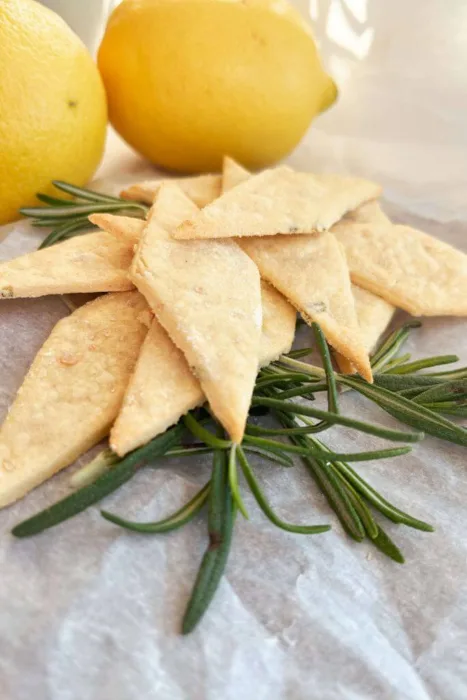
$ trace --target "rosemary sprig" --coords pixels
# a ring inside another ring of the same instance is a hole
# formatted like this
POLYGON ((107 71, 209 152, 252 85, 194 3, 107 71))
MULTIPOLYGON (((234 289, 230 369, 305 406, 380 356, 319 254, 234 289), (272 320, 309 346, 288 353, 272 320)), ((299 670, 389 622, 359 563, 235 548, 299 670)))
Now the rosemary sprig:
POLYGON ((89 222, 88 215, 99 212, 111 213, 145 218, 149 207, 142 203, 130 201, 78 187, 62 181, 53 181, 53 185, 59 190, 74 197, 74 201, 39 193, 35 196, 46 206, 20 208, 21 214, 32 219, 32 225, 39 228, 46 227, 54 228, 51 232, 42 242, 38 248, 42 249, 81 233, 94 230, 97 228, 89 222))

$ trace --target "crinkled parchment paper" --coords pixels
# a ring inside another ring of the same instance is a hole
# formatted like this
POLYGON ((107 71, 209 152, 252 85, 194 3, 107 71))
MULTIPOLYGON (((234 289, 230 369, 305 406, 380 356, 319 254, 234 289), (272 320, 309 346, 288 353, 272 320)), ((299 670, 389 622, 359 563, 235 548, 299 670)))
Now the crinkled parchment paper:
MULTIPOLYGON (((467 466, 463 449, 428 438, 407 457, 356 467, 371 483, 397 505, 437 525, 435 534, 420 533, 401 526, 385 525, 408 559, 404 567, 391 562, 367 544, 356 544, 345 535, 308 474, 299 466, 292 470, 258 464, 258 472, 273 505, 284 519, 333 524, 332 532, 311 537, 283 533, 266 521, 245 491, 250 521, 238 518, 228 570, 214 602, 199 628, 187 639, 178 635, 181 616, 206 542, 204 515, 177 533, 158 536, 128 534, 102 519, 97 506, 55 529, 26 541, 15 540, 8 532, 14 524, 69 492, 70 468, 0 514, 0 699, 5 700, 248 700, 464 700, 467 696, 467 466)), ((289 162, 302 168, 348 171, 379 179, 385 186, 386 209, 396 220, 410 222, 466 250, 467 231, 467 96, 465 76, 467 10, 463 2, 356 0, 310 3, 324 58, 341 82, 340 104, 316 124, 289 162)), ((0 303, 0 411, 3 416, 38 348, 67 309, 58 297, 0 303)), ((172 461, 144 470, 105 502, 106 509, 143 520, 161 518, 189 498, 208 475, 207 459, 172 461)), ((431 318, 409 341, 415 356, 455 351, 467 360, 466 321, 431 318)), ((153 169, 111 140, 99 184, 110 189, 155 174, 153 169)), ((3 260, 36 247, 39 236, 23 222, 13 225, 0 250, 3 260)), ((336 450, 369 449, 379 441, 340 429, 325 434, 336 450)), ((342 409, 361 418, 397 424, 363 399, 346 394, 342 409)))

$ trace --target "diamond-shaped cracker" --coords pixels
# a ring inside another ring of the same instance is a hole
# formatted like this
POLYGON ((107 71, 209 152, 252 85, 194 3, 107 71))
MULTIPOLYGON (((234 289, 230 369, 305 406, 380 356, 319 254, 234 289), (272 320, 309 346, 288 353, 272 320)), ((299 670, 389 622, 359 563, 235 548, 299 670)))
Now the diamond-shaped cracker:
POLYGON ((390 303, 405 310, 414 315, 425 315, 429 316, 444 315, 467 316, 467 256, 449 245, 421 231, 406 226, 352 222, 343 220, 333 227, 333 235, 344 247, 351 276, 354 283, 380 296, 390 303))
POLYGON ((258 366, 261 323, 260 277, 257 268, 237 244, 231 241, 207 241, 185 242, 175 241, 158 223, 170 221, 175 214, 183 220, 194 215, 196 207, 175 184, 165 184, 161 189, 150 214, 131 268, 130 275, 134 283, 147 298, 157 317, 177 346, 183 351, 193 371, 198 378, 213 411, 235 442, 241 442, 258 366))
POLYGON ((328 229, 348 211, 355 208, 364 202, 379 196, 381 189, 378 185, 362 179, 333 175, 318 175, 296 172, 287 167, 283 166, 253 176, 222 195, 190 220, 183 223, 174 231, 173 236, 178 239, 203 239, 260 236, 273 236, 277 234, 305 234, 328 229))
POLYGON ((0 430, 0 506, 8 505, 72 462, 106 435, 120 408, 121 402, 147 330, 141 317, 147 309, 147 302, 137 291, 102 296, 76 310, 57 324, 35 358, 0 430))
POLYGON ((0 264, 0 297, 6 298, 25 297, 35 297, 52 294, 121 291, 132 289, 133 285, 128 276, 128 269, 133 256, 133 246, 126 241, 118 239, 108 233, 101 231, 73 238, 50 247, 30 253, 0 264))
MULTIPOLYGON (((294 235, 269 238, 254 237, 242 239, 241 245, 257 264, 260 274, 282 293, 298 310, 307 322, 316 321, 320 324, 328 342, 345 357, 356 365, 363 376, 372 381, 371 369, 367 352, 360 334, 345 256, 330 234, 324 233, 305 236, 294 235)), ((248 171, 231 159, 224 159, 225 179, 223 189, 240 186, 239 183, 249 177, 248 171)))
POLYGON ((122 456, 128 452, 146 443, 175 423, 188 411, 204 402, 204 394, 198 381, 191 371, 183 353, 174 344, 157 319, 153 319, 139 356, 134 373, 129 383, 122 406, 110 434, 110 446, 118 454, 122 456))
POLYGON ((345 255, 341 247, 330 232, 306 236, 276 236, 268 239, 256 238, 243 239, 241 243, 242 247, 257 265, 262 276, 281 292, 297 309, 308 324, 314 321, 319 323, 328 342, 355 365, 362 376, 372 382, 372 377, 369 359, 360 334, 345 255))
MULTIPOLYGON (((122 455, 149 441, 175 423, 188 411, 205 402, 205 397, 200 384, 190 370, 185 356, 174 344, 158 321, 154 319, 145 340, 119 414, 111 431, 110 444, 114 451, 122 455)), ((294 308, 275 290, 268 283, 261 281, 261 297, 263 313, 262 333, 260 344, 260 366, 264 366, 290 350, 294 337, 296 313, 294 308)))
POLYGON ((159 191, 160 187, 163 183, 169 182, 177 184, 182 190, 198 207, 202 208, 214 200, 219 197, 221 189, 221 175, 199 175, 173 179, 143 181, 145 182, 135 184, 124 190, 119 194, 124 198, 152 204, 159 191))

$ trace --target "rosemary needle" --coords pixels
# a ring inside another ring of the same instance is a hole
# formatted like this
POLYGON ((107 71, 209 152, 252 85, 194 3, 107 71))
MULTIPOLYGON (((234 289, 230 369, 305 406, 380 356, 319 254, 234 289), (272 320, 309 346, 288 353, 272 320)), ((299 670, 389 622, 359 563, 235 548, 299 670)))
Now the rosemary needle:
POLYGON ((291 458, 285 453, 276 449, 272 449, 268 447, 267 449, 259 447, 255 445, 243 445, 244 451, 250 453, 258 455, 269 461, 274 462, 288 468, 294 466, 293 458, 291 458))
POLYGON ((104 473, 92 483, 82 488, 14 527, 11 533, 17 537, 25 537, 37 534, 66 520, 81 512, 114 491, 131 478, 144 461, 162 456, 180 440, 183 430, 182 426, 175 426, 142 447, 137 449, 130 453, 119 462, 109 471, 104 473))
POLYGON ((332 470, 331 463, 323 462, 305 456, 301 459, 323 492, 329 504, 333 509, 345 530, 355 541, 362 541, 365 536, 365 531, 360 517, 357 510, 351 501, 348 494, 343 486, 332 470))
POLYGON ((129 521, 107 511, 101 509, 101 515, 107 520, 123 528, 140 533, 145 533, 150 534, 170 532, 183 526, 194 518, 194 517, 202 508, 208 497, 210 486, 209 481, 192 499, 181 508, 170 516, 155 522, 139 522, 129 521))
POLYGON ((375 387, 355 378, 345 377, 341 381, 373 401, 386 411, 403 422, 436 437, 441 438, 460 445, 467 445, 467 431, 423 406, 395 393, 381 387, 375 387))
POLYGON ((316 525, 312 526, 302 525, 296 525, 285 522, 276 515, 270 506, 259 485, 242 448, 238 446, 238 456, 244 475, 253 494, 257 502, 261 509, 271 522, 281 529, 291 532, 301 534, 319 534, 330 530, 330 525, 316 525))
POLYGON ((405 559, 401 551, 384 530, 379 525, 379 531, 377 537, 372 539, 373 544, 382 552, 387 556, 397 563, 401 564, 405 563, 405 559))
POLYGON ((384 426, 370 424, 355 419, 306 406, 290 403, 269 397, 253 397, 252 405, 260 405, 295 414, 326 420, 331 424, 335 424, 353 428, 362 432, 390 440, 396 441, 419 442, 424 436, 422 432, 413 433, 385 428, 384 426))
POLYGON ((402 389, 420 387, 425 389, 443 383, 443 379, 436 377, 432 377, 416 374, 408 376, 408 375, 393 374, 389 373, 383 374, 384 373, 375 375, 374 384, 396 392, 402 389))
POLYGON ((247 434, 257 435, 261 437, 268 436, 279 436, 302 435, 316 432, 315 429, 316 425, 308 425, 289 428, 266 428, 248 423, 247 426, 247 434))
POLYGON ((411 516, 397 508, 387 501, 356 472, 347 464, 341 462, 335 462, 334 465, 350 483, 354 486, 355 490, 365 497, 373 506, 390 520, 396 523, 400 523, 418 530, 430 532, 434 531, 433 527, 427 523, 411 516))
POLYGON ((75 471, 70 480, 70 485, 74 488, 80 488, 88 485, 92 483, 100 476, 111 469, 120 459, 109 447, 99 453, 88 463, 76 471, 75 471))
POLYGON ((245 506, 239 489, 238 480, 236 456, 237 446, 236 444, 232 444, 229 454, 228 469, 229 484, 233 499, 238 509, 247 520, 249 517, 247 510, 245 506))
POLYGON ((191 413, 184 416, 183 421, 185 425, 192 433, 196 437, 214 449, 230 449, 232 442, 216 436, 214 435, 200 424, 191 413))
MULTIPOLYGON (((404 363, 400 366, 394 367, 389 370, 391 374, 404 375, 419 371, 422 369, 458 362, 459 361, 459 357, 455 355, 446 355, 442 356, 437 356, 404 363)), ((426 376, 425 374, 420 376, 426 376)))
POLYGON ((422 392, 414 399, 415 403, 420 403, 425 404, 441 402, 451 400, 459 400, 467 398, 467 379, 466 379, 449 382, 445 382, 440 386, 434 386, 422 392))
POLYGON ((328 402, 328 411, 335 414, 339 414, 338 400, 337 385, 334 371, 332 366, 332 362, 328 346, 323 333, 320 327, 317 323, 313 322, 312 327, 318 347, 323 362, 326 378, 328 402))
POLYGON ((113 196, 84 188, 78 187, 69 183, 60 180, 56 180, 51 183, 55 186, 54 187, 62 191, 79 199, 82 199, 94 202, 119 202, 124 201, 122 198, 113 196))
POLYGON ((192 631, 206 611, 217 589, 223 574, 229 554, 235 518, 235 507, 230 490, 228 479, 226 454, 224 450, 218 450, 214 453, 209 500, 208 529, 209 533, 209 546, 204 555, 182 623, 182 631, 185 635, 192 631))
POLYGON ((308 455, 325 461, 332 460, 358 461, 360 462, 399 456, 405 455, 411 451, 411 446, 404 446, 395 448, 349 453, 340 453, 328 452, 319 447, 292 445, 262 438, 245 435, 244 440, 245 444, 254 444, 265 447, 269 446, 300 455, 308 455))

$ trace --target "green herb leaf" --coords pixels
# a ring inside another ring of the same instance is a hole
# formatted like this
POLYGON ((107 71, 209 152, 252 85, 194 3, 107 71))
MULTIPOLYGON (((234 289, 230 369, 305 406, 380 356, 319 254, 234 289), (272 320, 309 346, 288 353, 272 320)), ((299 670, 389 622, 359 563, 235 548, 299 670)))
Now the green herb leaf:
POLYGON ((236 458, 237 445, 233 444, 230 449, 228 466, 229 484, 233 499, 238 509, 247 520, 249 517, 246 507, 244 503, 239 489, 236 458))
POLYGON ((192 499, 181 508, 170 516, 155 522, 134 522, 120 517, 105 510, 101 510, 101 515, 107 520, 123 528, 140 533, 145 533, 150 534, 170 532, 183 526, 194 518, 194 517, 202 508, 208 496, 210 487, 209 481, 192 499))
POLYGON ((400 366, 395 367, 390 370, 391 374, 403 375, 410 374, 428 368, 447 364, 454 363, 459 361, 459 357, 455 355, 444 355, 442 356, 436 356, 405 363, 400 366))
POLYGON ((379 425, 374 425, 351 418, 310 407, 278 400, 274 398, 266 397, 254 397, 252 401, 252 405, 260 405, 301 416, 308 416, 325 420, 330 424, 343 425, 350 428, 353 428, 361 432, 377 436, 388 440, 414 442, 420 441, 424 436, 422 432, 414 433, 389 429, 379 425))
POLYGON ((225 451, 218 450, 214 453, 210 492, 209 497, 209 511, 208 524, 210 544, 203 558, 194 587, 183 618, 182 629, 183 634, 188 634, 193 630, 206 611, 218 587, 226 565, 230 548, 235 517, 235 508, 229 486, 225 451))
POLYGON ((467 379, 463 379, 449 382, 445 382, 440 385, 434 386, 419 394, 414 399, 414 403, 426 404, 466 399, 467 395, 467 379))
POLYGON ((230 449, 232 442, 215 436, 198 422, 190 412, 183 419, 184 424, 192 434, 207 445, 215 449, 230 449))
POLYGON ((26 537, 37 534, 66 520, 83 511, 117 489, 134 475, 139 467, 146 461, 163 455, 176 444, 180 441, 184 429, 180 426, 175 426, 142 447, 135 450, 127 455, 110 470, 99 477, 92 483, 76 491, 48 508, 20 523, 12 529, 12 534, 17 537, 26 537))
POLYGON ((397 546, 382 528, 379 526, 378 536, 372 540, 373 544, 383 553, 397 563, 403 564, 405 561, 403 554, 397 546))
POLYGON ((330 530, 330 525, 316 525, 312 526, 300 525, 295 525, 287 523, 279 518, 274 512, 270 506, 257 481, 242 448, 239 445, 238 450, 239 461, 248 484, 260 507, 269 520, 282 530, 299 534, 318 534, 330 530))
POLYGON ((459 426, 411 400, 380 387, 376 387, 354 378, 346 377, 341 380, 346 384, 373 401, 391 415, 405 423, 436 437, 461 445, 467 445, 467 431, 459 426))

